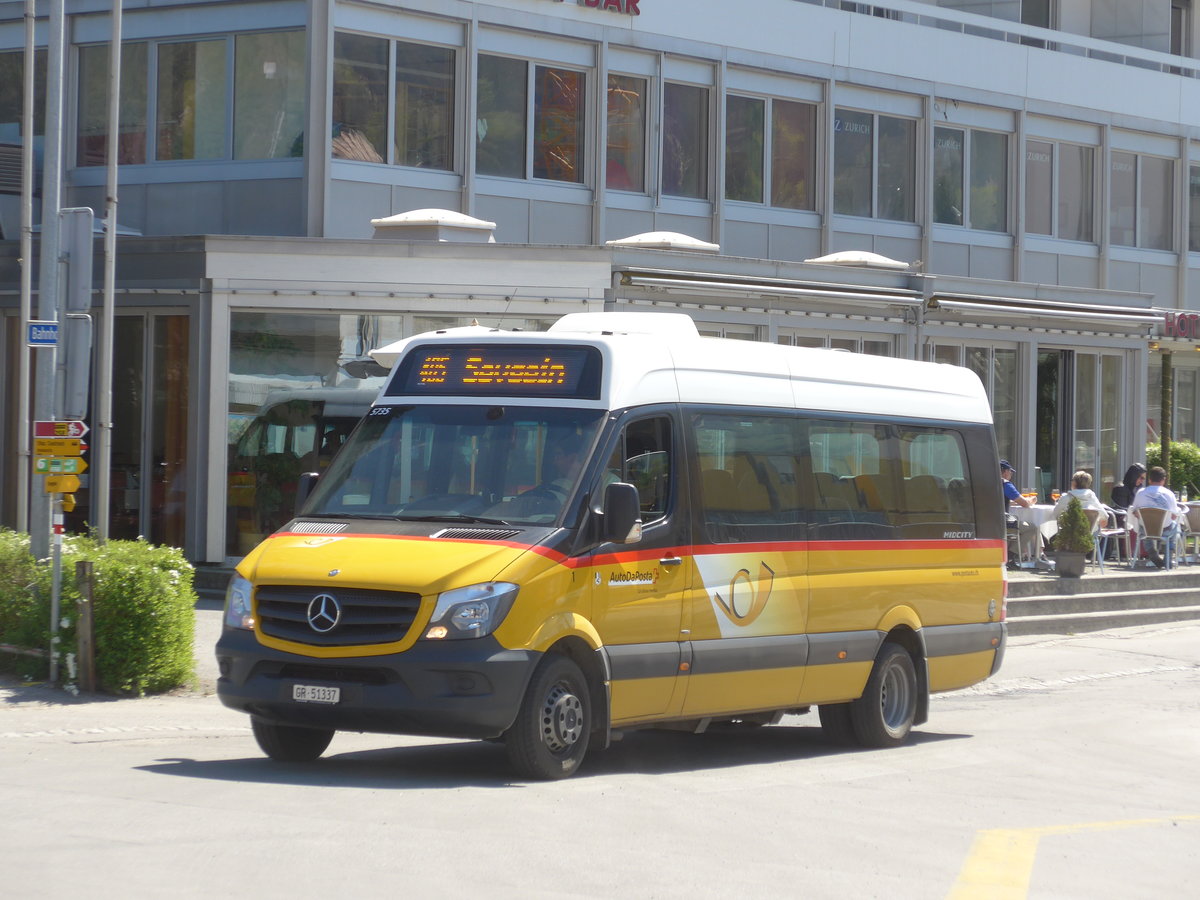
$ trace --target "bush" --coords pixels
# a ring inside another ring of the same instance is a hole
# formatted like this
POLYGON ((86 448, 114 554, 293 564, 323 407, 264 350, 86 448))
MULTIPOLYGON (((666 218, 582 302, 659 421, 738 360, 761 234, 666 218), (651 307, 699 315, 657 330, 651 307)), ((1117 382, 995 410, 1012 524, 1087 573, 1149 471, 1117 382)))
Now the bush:
POLYGON ((1094 549, 1094 540, 1089 521, 1077 496, 1072 495, 1066 508, 1057 518, 1058 530, 1055 536, 1054 546, 1058 550, 1077 553, 1088 553, 1094 549))
MULTIPOLYGON (((59 651, 61 677, 68 681, 74 669, 78 592, 75 582, 75 562, 88 559, 93 563, 94 642, 98 688, 109 692, 141 694, 165 691, 190 682, 194 676, 193 648, 195 595, 192 568, 177 548, 155 546, 142 541, 111 541, 101 544, 90 538, 69 537, 64 540, 60 604, 59 651)), ((28 536, 0 530, 0 642, 30 648, 45 648, 48 644, 51 568, 48 562, 36 563, 28 552, 28 536)), ((20 665, 26 670, 34 664, 23 657, 20 665)))
MULTIPOLYGON (((1168 485, 1172 491, 1179 492, 1186 486, 1191 496, 1200 493, 1200 447, 1189 441, 1171 441, 1169 455, 1170 464, 1169 469, 1168 485)), ((1147 444, 1146 453, 1146 467, 1162 466, 1161 447, 1159 443, 1147 444)))

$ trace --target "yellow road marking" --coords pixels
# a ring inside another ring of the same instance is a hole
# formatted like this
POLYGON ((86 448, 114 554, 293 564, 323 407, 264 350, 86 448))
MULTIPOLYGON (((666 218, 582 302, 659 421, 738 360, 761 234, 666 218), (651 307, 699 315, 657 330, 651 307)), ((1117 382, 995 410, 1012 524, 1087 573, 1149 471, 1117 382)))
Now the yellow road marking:
POLYGON ((1200 815, 1184 815, 1161 819, 1138 819, 1019 829, 993 829, 979 832, 955 884, 947 896, 949 900, 1022 900, 1027 896, 1039 841, 1042 837, 1096 831, 1106 831, 1166 824, 1171 822, 1200 820, 1200 815))

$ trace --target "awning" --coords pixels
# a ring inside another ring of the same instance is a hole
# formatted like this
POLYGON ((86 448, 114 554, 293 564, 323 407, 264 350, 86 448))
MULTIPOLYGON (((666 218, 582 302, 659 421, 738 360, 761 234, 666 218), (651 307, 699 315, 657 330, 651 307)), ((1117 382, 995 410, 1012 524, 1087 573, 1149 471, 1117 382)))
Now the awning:
POLYGON ((1161 319, 1159 314, 1147 308, 1071 303, 1067 302, 977 295, 934 293, 927 305, 927 310, 978 314, 985 316, 1018 317, 1027 319, 1031 317, 1108 325, 1122 325, 1128 327, 1148 327, 1159 323, 1161 319))

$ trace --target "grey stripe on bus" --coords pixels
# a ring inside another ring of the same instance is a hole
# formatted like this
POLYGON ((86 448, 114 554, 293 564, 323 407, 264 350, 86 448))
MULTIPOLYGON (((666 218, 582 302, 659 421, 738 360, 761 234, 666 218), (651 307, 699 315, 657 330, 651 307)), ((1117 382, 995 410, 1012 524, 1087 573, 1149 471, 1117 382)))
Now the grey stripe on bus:
POLYGON ((923 631, 928 657, 950 656, 996 649, 992 644, 993 639, 1002 639, 1005 627, 1001 622, 925 627, 923 631))
MULTIPOLYGON (((605 646, 613 680, 632 680, 676 676, 680 671, 680 663, 689 662, 689 674, 710 674, 873 661, 886 636, 882 631, 863 631, 718 639, 677 643, 670 642, 605 646)), ((927 657, 933 658, 993 650, 992 640, 1002 637, 1004 626, 1000 623, 975 624, 925 627, 919 634, 925 644, 927 657)))

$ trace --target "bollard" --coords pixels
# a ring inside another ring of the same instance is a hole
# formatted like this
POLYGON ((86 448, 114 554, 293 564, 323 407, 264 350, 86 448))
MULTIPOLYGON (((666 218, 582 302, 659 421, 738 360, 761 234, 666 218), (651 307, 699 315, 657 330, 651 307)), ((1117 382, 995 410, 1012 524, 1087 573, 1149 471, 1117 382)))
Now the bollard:
POLYGON ((80 595, 78 624, 77 629, 80 690, 90 692, 96 691, 96 674, 95 669, 93 601, 94 586, 92 561, 81 560, 76 562, 76 584, 80 595))

